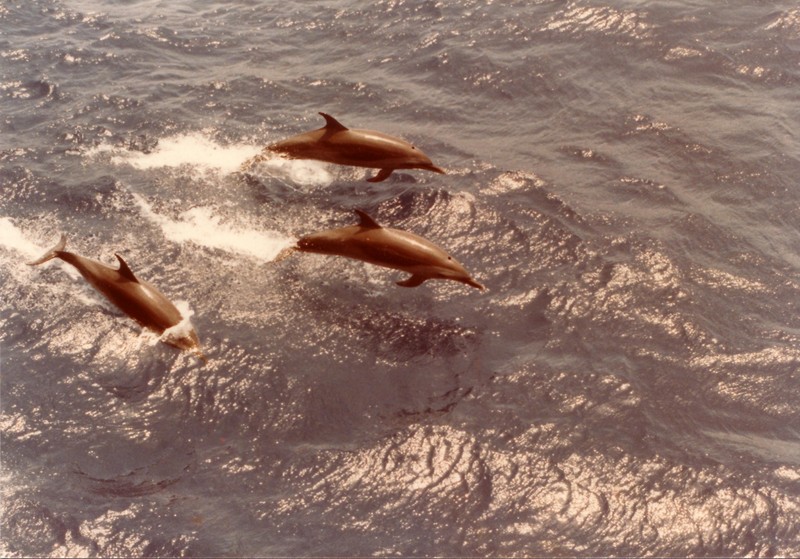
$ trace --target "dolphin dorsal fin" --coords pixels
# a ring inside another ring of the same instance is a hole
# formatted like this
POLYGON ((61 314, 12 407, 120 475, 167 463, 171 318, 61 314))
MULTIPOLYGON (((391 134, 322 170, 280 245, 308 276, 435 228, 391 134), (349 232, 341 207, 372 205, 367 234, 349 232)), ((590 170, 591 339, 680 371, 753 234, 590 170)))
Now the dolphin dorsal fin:
POLYGON ((379 224, 370 216, 365 212, 359 209, 355 209, 355 211, 359 217, 360 221, 359 226, 366 228, 381 228, 383 227, 379 224))
POLYGON ((118 253, 114 253, 119 262, 119 268, 118 270, 121 275, 127 279, 134 282, 138 282, 138 280, 122 257, 118 253))
POLYGON ((320 112, 319 115, 323 116, 326 121, 326 125, 325 127, 328 131, 332 132, 345 131, 349 129, 343 125, 333 117, 326 113, 320 112))

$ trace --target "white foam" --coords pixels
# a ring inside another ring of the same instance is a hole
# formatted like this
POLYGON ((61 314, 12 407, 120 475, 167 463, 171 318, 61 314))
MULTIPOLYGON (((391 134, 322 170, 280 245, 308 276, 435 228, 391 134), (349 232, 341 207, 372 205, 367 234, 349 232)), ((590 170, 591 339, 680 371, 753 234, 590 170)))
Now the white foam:
POLYGON ((237 171, 242 164, 262 151, 262 147, 257 145, 243 144, 221 145, 212 140, 209 136, 200 131, 160 139, 157 146, 150 152, 146 153, 105 145, 94 147, 86 152, 86 156, 91 158, 99 155, 110 154, 110 160, 114 165, 126 164, 141 170, 165 167, 180 167, 186 165, 229 173, 237 171))
POLYGON ((171 340, 177 340, 185 338, 189 338, 193 330, 193 326, 190 319, 194 312, 187 301, 178 300, 173 302, 181 315, 182 320, 173 326, 166 329, 158 339, 160 341, 168 342, 171 340))
POLYGON ((291 183, 305 187, 318 187, 330 185, 333 181, 333 176, 324 163, 312 160, 292 160, 280 157, 265 159, 255 166, 255 169, 264 173, 285 183, 291 183))
POLYGON ((334 177, 325 163, 313 160, 291 160, 279 156, 269 157, 269 154, 263 154, 263 146, 245 143, 221 145, 204 132, 193 132, 160 139, 156 147, 149 153, 131 150, 126 148, 102 144, 89 149, 83 152, 88 159, 103 158, 115 165, 128 165, 140 170, 146 170, 160 168, 177 168, 186 166, 212 172, 231 173, 242 170, 242 166, 258 155, 265 157, 258 162, 249 164, 249 172, 257 172, 278 180, 290 186, 311 187, 322 187, 332 184, 334 177))
POLYGON ((271 261, 285 248, 293 243, 293 239, 278 232, 257 230, 246 224, 242 225, 223 223, 214 208, 200 206, 189 209, 181 213, 178 219, 171 219, 154 211, 151 205, 139 195, 132 194, 143 216, 160 227, 166 237, 176 243, 192 242, 198 245, 252 257, 264 261, 271 261))
POLYGON ((36 259, 44 253, 46 249, 40 247, 26 238, 21 230, 13 224, 10 218, 6 217, 0 217, 0 245, 20 253, 28 260, 36 259))

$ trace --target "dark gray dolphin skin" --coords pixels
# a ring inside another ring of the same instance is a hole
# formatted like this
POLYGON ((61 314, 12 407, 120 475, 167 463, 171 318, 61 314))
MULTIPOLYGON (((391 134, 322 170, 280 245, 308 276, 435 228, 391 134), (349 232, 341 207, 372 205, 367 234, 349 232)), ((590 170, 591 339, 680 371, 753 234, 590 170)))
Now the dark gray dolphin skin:
POLYGON ((330 115, 323 113, 318 113, 326 119, 325 127, 294 136, 266 147, 264 153, 246 162, 242 168, 247 169, 257 162, 266 158, 268 153, 276 153, 292 159, 307 159, 318 160, 336 164, 381 169, 376 176, 367 180, 371 182, 379 182, 385 180, 396 169, 420 169, 445 174, 444 170, 434 165, 428 156, 411 144, 401 139, 377 131, 347 128, 330 115))
POLYGON ((396 284, 405 287, 415 287, 430 279, 440 279, 457 281, 482 290, 484 286, 473 279, 461 264, 441 248, 429 241, 410 232, 384 227, 363 211, 355 210, 360 219, 360 224, 351 226, 319 232, 300 238, 297 243, 291 250, 341 256, 355 259, 376 265, 408 272, 412 276, 396 284))
MULTIPOLYGON (((59 243, 38 259, 26 264, 33 266, 41 264, 55 258, 59 258, 75 267, 89 283, 122 311, 142 326, 161 336, 165 330, 176 325, 182 321, 183 317, 173 303, 151 284, 136 277, 121 256, 114 253, 119 262, 119 268, 115 269, 100 262, 65 251, 66 243, 66 236, 62 234, 59 243)), ((187 333, 165 339, 165 343, 184 350, 193 350, 201 360, 208 361, 200 349, 199 338, 191 327, 187 333)))

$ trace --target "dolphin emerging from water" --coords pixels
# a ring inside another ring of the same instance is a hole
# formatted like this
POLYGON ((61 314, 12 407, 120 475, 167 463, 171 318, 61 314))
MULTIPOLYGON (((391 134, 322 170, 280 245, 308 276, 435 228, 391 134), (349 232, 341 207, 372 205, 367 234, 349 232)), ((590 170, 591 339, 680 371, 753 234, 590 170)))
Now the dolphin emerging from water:
POLYGON ((429 241, 412 233, 382 226, 366 213, 360 210, 355 210, 360 219, 360 224, 351 226, 319 232, 300 238, 295 246, 288 250, 343 256, 376 265, 404 271, 412 275, 407 279, 396 283, 404 287, 415 287, 430 279, 440 279, 457 281, 482 290, 484 286, 473 279, 461 264, 441 248, 429 241))
POLYGON ((330 115, 323 113, 318 113, 326 119, 325 127, 294 136, 266 147, 263 153, 247 161, 242 167, 245 170, 268 157, 269 152, 279 154, 292 159, 313 159, 336 164, 381 169, 377 175, 367 180, 371 182, 379 182, 385 180, 396 169, 422 169, 442 174, 446 171, 433 164, 430 158, 413 145, 401 139, 377 131, 347 128, 330 115))
MULTIPOLYGON (((141 325, 161 336, 168 329, 177 325, 183 321, 183 317, 173 303, 169 300, 151 284, 136 277, 119 254, 114 254, 119 262, 119 268, 115 269, 100 262, 65 251, 66 237, 63 233, 58 244, 38 259, 27 264, 33 267, 57 257, 74 266, 89 283, 122 311, 141 325)), ((174 336, 167 335, 162 341, 175 347, 186 350, 192 350, 205 362, 206 358, 200 349, 199 339, 190 324, 187 331, 176 332, 174 336)))

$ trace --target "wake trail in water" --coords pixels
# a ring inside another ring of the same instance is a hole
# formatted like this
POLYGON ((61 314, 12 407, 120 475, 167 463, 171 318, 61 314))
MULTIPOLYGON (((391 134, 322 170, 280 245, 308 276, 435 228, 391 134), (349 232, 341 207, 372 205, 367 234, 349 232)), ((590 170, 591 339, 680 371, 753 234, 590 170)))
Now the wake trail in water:
POLYGON ((261 231, 247 225, 243 226, 223 223, 221 217, 217 215, 214 208, 204 207, 195 207, 182 212, 178 219, 172 219, 156 212, 144 198, 137 194, 133 194, 134 199, 144 217, 158 226, 169 240, 178 244, 189 242, 212 249, 217 249, 250 257, 266 262, 271 261, 284 249, 293 243, 294 239, 275 231, 261 231))
POLYGON ((333 181, 333 175, 322 162, 311 160, 292 160, 277 156, 273 157, 264 154, 262 146, 243 143, 227 145, 221 145, 200 131, 160 139, 155 149, 148 152, 133 151, 126 148, 107 145, 102 145, 92 148, 85 152, 85 156, 90 159, 107 157, 109 162, 114 165, 128 165, 139 170, 149 170, 163 168, 178 168, 188 166, 206 171, 227 174, 239 172, 254 172, 274 179, 290 187, 320 187, 330 185, 333 181), (253 164, 255 158, 258 162, 253 164))
POLYGON ((116 165, 127 165, 140 170, 147 170, 166 167, 192 166, 210 171, 229 173, 236 172, 243 163, 261 152, 261 146, 245 144, 220 145, 199 131, 160 139, 154 150, 146 153, 108 145, 101 145, 87 151, 85 155, 91 159, 105 155, 110 155, 109 161, 116 165))

